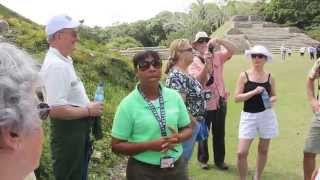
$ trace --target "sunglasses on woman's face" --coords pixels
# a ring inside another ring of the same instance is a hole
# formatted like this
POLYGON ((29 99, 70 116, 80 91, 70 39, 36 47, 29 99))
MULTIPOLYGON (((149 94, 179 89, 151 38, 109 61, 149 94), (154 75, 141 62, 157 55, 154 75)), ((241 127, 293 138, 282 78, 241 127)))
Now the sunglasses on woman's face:
POLYGON ((266 58, 266 56, 262 54, 252 54, 251 57, 253 59, 257 58, 261 59, 266 58))
POLYGON ((160 60, 153 60, 151 61, 140 61, 137 66, 139 70, 144 71, 148 70, 150 68, 151 64, 154 68, 159 69, 161 68, 162 64, 160 60))

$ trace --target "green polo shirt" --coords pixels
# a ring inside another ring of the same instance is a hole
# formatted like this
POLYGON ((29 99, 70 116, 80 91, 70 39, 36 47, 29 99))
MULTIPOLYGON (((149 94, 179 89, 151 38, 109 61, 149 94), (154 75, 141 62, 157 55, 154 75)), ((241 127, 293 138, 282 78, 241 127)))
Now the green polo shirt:
MULTIPOLYGON (((149 110, 147 102, 143 98, 136 87, 129 95, 122 100, 117 109, 113 123, 112 130, 112 136, 118 139, 125 140, 131 143, 138 143, 150 141, 158 139, 161 137, 159 123, 154 116, 151 110, 149 110)), ((164 100, 166 125, 168 125, 176 129, 181 128, 187 126, 190 122, 189 116, 186 107, 182 98, 178 92, 172 89, 167 88, 162 86, 162 92, 164 100)), ((170 150, 165 154, 160 152, 152 151, 147 151, 137 154, 133 156, 135 159, 149 164, 158 165, 160 164, 160 158, 165 155, 168 155, 177 159, 181 156, 183 150, 180 143, 176 148, 177 152, 170 150)), ((155 106, 159 114, 160 109, 159 103, 157 102, 155 106)), ((167 129, 167 134, 168 136, 172 133, 167 129)))

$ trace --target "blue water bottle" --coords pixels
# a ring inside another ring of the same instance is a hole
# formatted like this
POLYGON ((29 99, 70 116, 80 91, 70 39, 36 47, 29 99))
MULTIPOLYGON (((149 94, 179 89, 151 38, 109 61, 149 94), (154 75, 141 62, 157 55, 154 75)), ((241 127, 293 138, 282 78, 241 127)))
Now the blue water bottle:
MULTIPOLYGON (((101 121, 101 117, 95 117, 93 127, 93 133, 95 137, 96 140, 98 140, 102 138, 103 137, 102 130, 101 121)), ((95 92, 94 101, 103 103, 104 99, 104 91, 105 85, 103 81, 100 81, 98 84, 95 92)))
POLYGON ((272 107, 272 105, 270 99, 270 98, 267 91, 266 90, 265 88, 264 90, 261 94, 261 96, 265 109, 268 109, 272 107))

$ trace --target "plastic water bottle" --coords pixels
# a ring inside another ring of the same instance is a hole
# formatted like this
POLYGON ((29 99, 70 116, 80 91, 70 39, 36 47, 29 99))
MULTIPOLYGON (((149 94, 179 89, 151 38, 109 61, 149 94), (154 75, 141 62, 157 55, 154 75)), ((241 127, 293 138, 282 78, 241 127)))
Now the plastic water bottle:
MULTIPOLYGON (((95 137, 96 140, 98 140, 102 138, 103 137, 102 130, 101 121, 101 117, 95 117, 94 123, 93 126, 93 133, 95 137)), ((97 88, 95 92, 94 101, 103 103, 104 99, 104 89, 105 85, 103 81, 100 81, 97 86, 97 88)))
POLYGON ((265 109, 268 109, 272 107, 272 105, 270 99, 270 98, 267 91, 265 89, 261 94, 261 96, 265 109))
POLYGON ((104 100, 104 82, 102 81, 100 81, 95 92, 94 101, 99 102, 103 102, 104 100))

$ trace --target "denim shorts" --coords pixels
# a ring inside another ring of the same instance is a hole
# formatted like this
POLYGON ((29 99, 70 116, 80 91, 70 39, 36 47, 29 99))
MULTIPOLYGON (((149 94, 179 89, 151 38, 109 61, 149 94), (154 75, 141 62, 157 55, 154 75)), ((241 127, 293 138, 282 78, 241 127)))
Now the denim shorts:
POLYGON ((183 151, 182 157, 186 160, 189 161, 191 159, 193 151, 194 145, 196 141, 196 138, 200 129, 200 126, 198 122, 196 120, 195 125, 192 130, 192 136, 191 138, 187 140, 182 143, 183 151))

